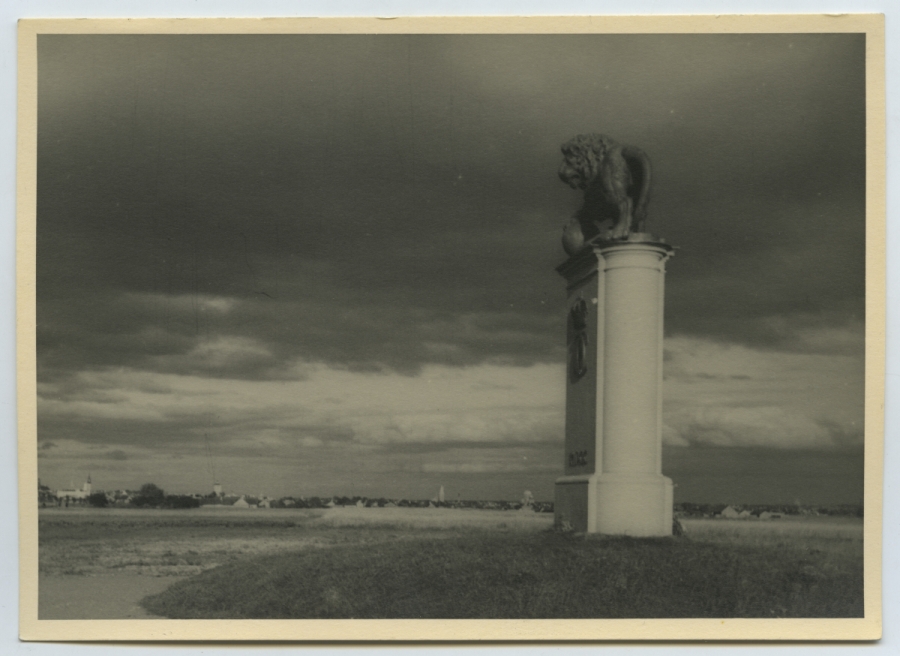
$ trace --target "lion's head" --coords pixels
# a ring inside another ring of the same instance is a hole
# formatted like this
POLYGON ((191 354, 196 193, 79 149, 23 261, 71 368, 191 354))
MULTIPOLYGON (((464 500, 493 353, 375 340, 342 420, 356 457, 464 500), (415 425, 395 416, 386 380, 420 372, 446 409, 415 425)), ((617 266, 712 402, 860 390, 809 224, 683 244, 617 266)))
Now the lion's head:
POLYGON ((586 135, 578 135, 561 146, 564 160, 558 172, 560 179, 574 189, 585 190, 592 179, 596 178, 601 163, 606 153, 617 145, 613 139, 605 135, 597 133, 593 133, 586 135))

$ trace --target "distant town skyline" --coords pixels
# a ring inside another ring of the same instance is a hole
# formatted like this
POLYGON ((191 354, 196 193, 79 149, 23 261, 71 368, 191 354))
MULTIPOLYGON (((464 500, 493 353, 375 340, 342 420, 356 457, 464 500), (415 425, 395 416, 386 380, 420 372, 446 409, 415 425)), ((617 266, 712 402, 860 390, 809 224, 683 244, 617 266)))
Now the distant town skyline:
MULTIPOLYGON (((862 504, 862 482, 864 465, 861 453, 834 452, 780 451, 776 459, 769 450, 722 447, 689 452, 679 447, 664 447, 664 471, 676 479, 675 502, 758 504, 826 505, 837 504, 862 504)), ((553 501, 552 481, 526 473, 502 477, 498 480, 485 482, 479 474, 421 475, 397 481, 363 480, 345 485, 314 478, 292 484, 288 476, 271 482, 265 477, 267 467, 280 472, 278 467, 263 461, 249 472, 242 472, 234 465, 235 476, 220 484, 226 494, 262 494, 274 498, 286 496, 364 496, 376 498, 432 498, 443 480, 447 499, 480 500, 517 500, 525 490, 532 491, 538 501, 553 501)), ((172 472, 159 471, 138 483, 118 475, 111 476, 97 489, 114 490, 135 490, 145 483, 173 482, 172 486, 159 485, 169 494, 212 493, 212 484, 205 488, 202 474, 194 478, 200 482, 192 488, 190 473, 180 468, 172 472)), ((60 483, 78 482, 78 478, 69 477, 60 483)), ((65 485, 49 485, 53 489, 62 489, 65 485)))
POLYGON ((540 500, 551 500, 553 480, 562 473, 565 354, 565 284, 553 269, 565 259, 559 235, 581 198, 556 178, 560 144, 579 133, 602 132, 646 150, 655 165, 649 228, 679 248, 667 275, 663 471, 676 482, 676 501, 739 503, 857 503, 862 501, 865 261, 865 38, 855 34, 736 34, 728 35, 168 35, 41 35, 38 40, 37 324, 39 476, 60 489, 90 471, 98 489, 134 488, 150 481, 172 493, 211 490, 214 482, 256 494, 430 498, 442 484, 449 499, 518 499, 527 488, 540 500))

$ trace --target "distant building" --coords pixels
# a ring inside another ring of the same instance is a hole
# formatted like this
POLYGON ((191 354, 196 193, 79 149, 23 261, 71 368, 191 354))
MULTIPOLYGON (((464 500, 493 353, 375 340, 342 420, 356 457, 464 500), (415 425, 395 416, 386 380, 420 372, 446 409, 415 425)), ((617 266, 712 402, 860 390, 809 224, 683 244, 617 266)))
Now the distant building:
POLYGON ((214 483, 213 487, 213 491, 214 495, 220 497, 224 496, 223 488, 221 484, 217 483, 214 483))
POLYGON ((90 475, 88 475, 87 479, 80 490, 76 489, 62 490, 57 490, 56 495, 57 499, 61 502, 64 500, 68 501, 70 500, 74 501, 75 500, 83 501, 90 497, 92 488, 92 484, 90 475))
POLYGON ((728 506, 720 513, 720 517, 725 518, 735 519, 739 517, 740 513, 732 506, 728 506))

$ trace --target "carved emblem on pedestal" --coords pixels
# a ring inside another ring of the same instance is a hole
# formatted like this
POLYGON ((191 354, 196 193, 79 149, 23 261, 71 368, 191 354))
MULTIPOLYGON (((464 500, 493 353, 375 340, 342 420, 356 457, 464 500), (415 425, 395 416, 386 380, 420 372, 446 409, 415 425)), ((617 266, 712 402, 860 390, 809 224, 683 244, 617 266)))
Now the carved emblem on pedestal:
POLYGON ((568 347, 569 353, 569 374, 571 382, 577 382, 587 371, 587 353, 588 341, 587 326, 588 308, 584 299, 580 299, 572 305, 569 313, 570 333, 570 339, 568 347))

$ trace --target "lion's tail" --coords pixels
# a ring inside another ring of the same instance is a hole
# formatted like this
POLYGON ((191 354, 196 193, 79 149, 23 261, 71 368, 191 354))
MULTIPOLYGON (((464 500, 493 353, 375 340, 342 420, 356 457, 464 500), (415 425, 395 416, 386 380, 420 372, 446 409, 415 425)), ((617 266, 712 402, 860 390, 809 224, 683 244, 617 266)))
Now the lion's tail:
POLYGON ((632 173, 632 192, 636 198, 633 211, 633 232, 644 232, 647 218, 651 177, 651 162, 646 153, 637 147, 627 146, 622 149, 623 156, 626 160, 632 173))

